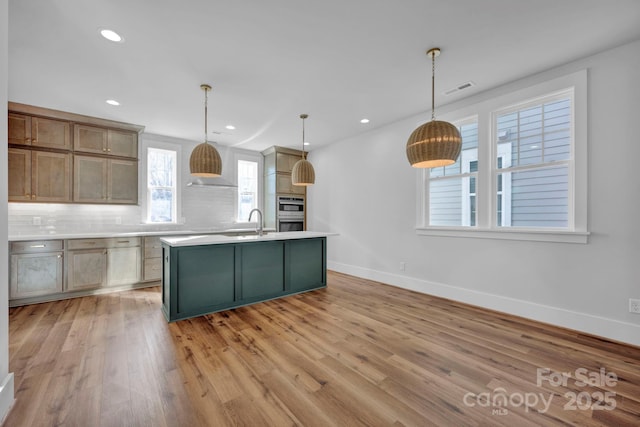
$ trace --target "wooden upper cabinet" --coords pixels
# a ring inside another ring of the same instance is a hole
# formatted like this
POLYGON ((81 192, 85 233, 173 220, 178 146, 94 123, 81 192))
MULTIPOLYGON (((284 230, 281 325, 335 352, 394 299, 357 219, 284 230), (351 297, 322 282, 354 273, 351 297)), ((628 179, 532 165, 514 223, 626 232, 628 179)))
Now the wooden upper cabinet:
POLYGON ((8 153, 9 158, 8 179, 9 183, 8 190, 8 200, 15 202, 27 201, 48 202, 69 202, 71 198, 71 155, 67 153, 48 152, 36 150, 9 148, 8 153))
POLYGON ((108 143, 108 154, 115 156, 120 156, 132 158, 138 158, 137 138, 138 134, 134 132, 109 129, 107 137, 108 143))
POLYGON ((138 162, 128 160, 110 159, 108 163, 108 188, 107 195, 109 203, 115 203, 136 204, 138 201, 138 162))
POLYGON ((73 145, 74 151, 80 151, 90 153, 107 154, 107 129, 85 125, 75 124, 74 127, 74 136, 73 145))
POLYGON ((103 128, 85 125, 76 124, 74 127, 74 150, 80 152, 102 154, 113 156, 136 158, 138 153, 137 146, 137 132, 103 128))
POLYGON ((10 144, 31 145, 31 117, 26 115, 12 113, 8 113, 8 143, 10 144))
POLYGON ((107 167, 108 159, 98 157, 74 155, 74 173, 73 186, 74 192, 73 201, 83 203, 107 203, 107 167))
POLYGON ((31 154, 32 168, 31 166, 32 175, 31 179, 32 193, 32 200, 42 202, 71 202, 71 154, 33 150, 31 154))
POLYGON ((69 122, 37 117, 31 117, 31 145, 34 146, 59 149, 67 150, 71 149, 70 126, 69 122))
POLYGON ((278 152, 276 155, 276 172, 280 172, 291 173, 292 169, 296 162, 302 158, 300 155, 294 155, 285 153, 278 152))
POLYGON ((18 202, 31 200, 31 150, 14 148, 9 147, 8 150, 8 200, 18 202))
POLYGON ((136 204, 138 200, 138 162, 131 160, 114 159, 90 156, 74 155, 74 201, 82 203, 125 204, 136 204))

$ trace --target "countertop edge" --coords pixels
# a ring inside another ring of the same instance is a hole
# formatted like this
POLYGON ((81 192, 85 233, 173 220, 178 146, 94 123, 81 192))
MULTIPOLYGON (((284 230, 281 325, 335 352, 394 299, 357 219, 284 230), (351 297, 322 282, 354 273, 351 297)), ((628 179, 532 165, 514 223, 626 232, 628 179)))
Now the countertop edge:
POLYGON ((262 236, 253 235, 237 236, 213 235, 200 235, 196 234, 183 237, 168 237, 160 239, 162 243, 172 247, 182 247, 225 244, 259 242, 285 240, 294 240, 335 236, 339 235, 337 233, 308 231, 292 231, 290 232, 278 232, 268 233, 262 236))
MULTIPOLYGON (((62 240, 79 239, 102 238, 136 237, 159 236, 202 235, 216 235, 228 233, 250 233, 254 230, 250 228, 231 228, 233 229, 215 230, 177 230, 143 231, 115 232, 100 232, 66 233, 34 234, 9 234, 8 239, 9 242, 44 240, 62 240)), ((264 229, 268 232, 275 232, 275 229, 264 229)))

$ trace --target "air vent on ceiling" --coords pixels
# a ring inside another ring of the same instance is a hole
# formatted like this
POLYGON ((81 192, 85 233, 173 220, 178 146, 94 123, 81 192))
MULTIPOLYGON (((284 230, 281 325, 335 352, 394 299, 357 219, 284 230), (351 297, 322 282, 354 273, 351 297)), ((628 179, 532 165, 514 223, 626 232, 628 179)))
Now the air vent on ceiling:
POLYGON ((444 91, 444 95, 451 95, 462 90, 468 89, 469 88, 475 85, 472 81, 468 81, 448 90, 444 91))

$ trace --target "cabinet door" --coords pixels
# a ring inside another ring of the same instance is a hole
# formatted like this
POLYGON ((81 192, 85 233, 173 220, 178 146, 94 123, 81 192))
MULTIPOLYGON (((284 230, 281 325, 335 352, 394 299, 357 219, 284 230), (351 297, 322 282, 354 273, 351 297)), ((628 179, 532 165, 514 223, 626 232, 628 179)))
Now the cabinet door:
POLYGON ((10 282, 10 299, 23 298, 61 292, 63 280, 63 259, 62 252, 54 252, 52 253, 42 253, 20 254, 11 255, 10 282))
POLYGON ((136 283, 140 281, 141 258, 141 247, 126 247, 124 248, 111 248, 107 250, 107 286, 114 286, 132 284, 136 283))
POLYGON ((8 113, 8 143, 10 144, 31 145, 31 120, 30 116, 12 113, 8 113))
POLYGON ((73 177, 74 189, 73 200, 77 202, 100 203, 107 203, 107 168, 108 160, 96 157, 74 155, 74 173, 73 177))
POLYGON ((108 164, 109 170, 108 174, 109 178, 108 187, 108 203, 115 203, 138 204, 138 165, 137 161, 109 159, 108 164))
POLYGON ((143 281, 154 281, 162 279, 162 260, 161 256, 156 258, 145 258, 144 262, 144 266, 143 281))
POLYGON ((22 149, 8 148, 8 200, 13 202, 26 201, 31 200, 31 151, 22 149))
POLYGON ((96 127, 76 124, 74 127, 74 138, 73 142, 74 150, 90 153, 107 154, 107 129, 96 127))
POLYGON ((69 291, 102 287, 106 284, 107 270, 107 258, 105 249, 93 249, 89 250, 68 251, 67 256, 67 266, 66 270, 67 278, 67 285, 66 290, 69 291))
POLYGON ((69 122, 35 117, 31 117, 31 145, 36 146, 63 149, 67 150, 71 148, 70 131, 70 126, 69 122))
POLYGON ((298 292, 310 289, 326 286, 326 239, 318 238, 313 239, 296 239, 286 241, 287 249, 287 264, 289 269, 288 273, 287 290, 298 292))
POLYGON ((301 159, 301 156, 283 153, 276 153, 276 171, 279 172, 291 173, 293 167, 297 161, 301 159))
POLYGON ((288 194, 305 195, 305 186, 294 186, 292 183, 290 174, 276 174, 276 193, 288 194))
POLYGON ((31 155, 32 161, 32 200, 44 202, 69 202, 71 198, 71 154, 37 151, 33 150, 31 155))
POLYGON ((241 300, 249 300, 263 298, 282 293, 285 289, 284 288, 285 281, 284 276, 284 241, 274 241, 272 242, 255 242, 241 245, 241 268, 240 280, 241 300))
POLYGON ((137 139, 137 133, 128 131, 124 131, 109 129, 108 132, 108 137, 107 150, 108 154, 115 156, 120 156, 134 158, 138 158, 137 139))

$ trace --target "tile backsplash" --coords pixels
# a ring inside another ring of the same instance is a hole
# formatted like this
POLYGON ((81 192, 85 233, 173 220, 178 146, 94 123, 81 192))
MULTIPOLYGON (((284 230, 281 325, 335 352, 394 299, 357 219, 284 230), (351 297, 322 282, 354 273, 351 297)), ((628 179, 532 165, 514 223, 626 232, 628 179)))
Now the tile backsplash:
POLYGON ((181 194, 181 216, 177 224, 150 224, 145 222, 145 213, 140 205, 99 205, 77 204, 23 203, 8 203, 8 222, 9 236, 26 235, 98 232, 117 232, 187 230, 221 230, 235 227, 235 193, 233 188, 207 187, 185 187, 181 194))

